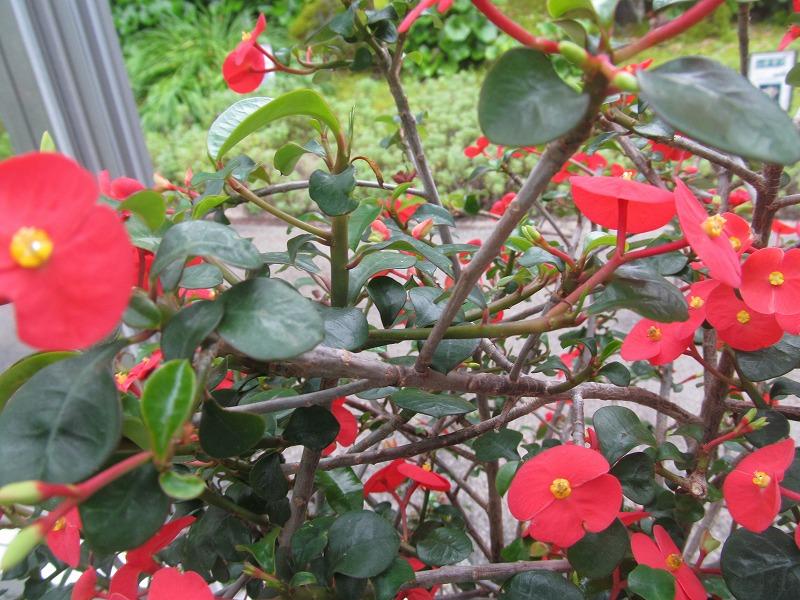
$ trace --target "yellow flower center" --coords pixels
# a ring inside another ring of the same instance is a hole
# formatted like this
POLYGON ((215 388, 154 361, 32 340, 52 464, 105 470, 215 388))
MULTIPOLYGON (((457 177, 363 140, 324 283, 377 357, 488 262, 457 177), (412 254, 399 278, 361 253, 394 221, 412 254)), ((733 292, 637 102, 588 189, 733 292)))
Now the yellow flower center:
POLYGON ((37 268, 45 264, 51 256, 53 249, 53 243, 49 236, 44 230, 31 227, 21 227, 13 236, 10 243, 9 252, 14 261, 20 266, 24 268, 37 268))
POLYGON ((57 532, 63 530, 66 526, 66 520, 63 516, 57 520, 52 529, 52 531, 57 532))
POLYGON ((422 465, 422 469, 428 472, 431 472, 432 470, 432 466, 430 462, 426 462, 422 465))
POLYGON ((241 37, 242 41, 247 41, 251 39, 252 37, 252 33, 248 31, 243 31, 241 37))
POLYGON ((771 481, 771 477, 766 473, 762 471, 755 471, 753 475, 752 481, 754 485, 761 488, 765 488, 769 485, 771 481))
POLYGON ((741 248, 742 244, 740 239, 737 237, 733 236, 729 237, 729 238, 731 245, 735 251, 737 251, 741 248))
POLYGON ((622 175, 622 179, 630 181, 633 180, 634 175, 635 174, 631 171, 625 170, 622 175))
POLYGON ((647 331, 647 335, 648 339, 654 342, 660 341, 663 336, 662 332, 660 328, 656 326, 650 326, 647 331))
POLYGON ((572 491, 570 484, 568 480, 563 478, 555 478, 549 488, 551 492, 556 499, 564 499, 570 496, 572 491))
POLYGON ((705 302, 702 297, 696 296, 691 296, 689 302, 689 306, 692 308, 697 309, 703 307, 703 306, 705 302))
POLYGON ((741 310, 736 314, 736 318, 739 323, 744 325, 748 323, 751 319, 750 313, 745 310, 741 310))
POLYGON ((710 238, 716 238, 722 235, 724 226, 726 222, 726 219, 720 215, 713 215, 704 220, 701 226, 702 228, 710 238))
POLYGON ((667 566, 671 571, 675 571, 679 569, 683 564, 683 560, 681 555, 676 553, 672 553, 666 557, 665 562, 667 566))
POLYGON ((784 284, 785 280, 783 273, 779 271, 774 271, 769 274, 768 279, 770 284, 774 286, 780 286, 784 284))

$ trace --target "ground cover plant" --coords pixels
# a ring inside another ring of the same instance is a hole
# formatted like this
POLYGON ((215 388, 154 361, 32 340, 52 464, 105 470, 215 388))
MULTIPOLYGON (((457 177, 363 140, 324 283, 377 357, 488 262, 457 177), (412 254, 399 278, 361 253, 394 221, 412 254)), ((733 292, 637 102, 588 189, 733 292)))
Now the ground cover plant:
MULTIPOLYGON (((219 65, 221 78, 238 94, 255 92, 267 73, 297 77, 371 64, 381 71, 398 115, 386 137, 406 155, 411 168, 387 173, 354 142, 354 114, 339 114, 317 90, 298 88, 276 97, 245 96, 213 119, 204 145, 210 166, 173 182, 160 176, 152 188, 132 179, 91 173, 51 147, 0 162, 0 291, 13 305, 20 339, 40 350, 0 374, 0 526, 18 531, 0 560, 3 578, 24 581, 24 598, 91 600, 258 598, 424 599, 429 598, 788 599, 800 596, 800 465, 790 422, 800 419, 794 370, 800 365, 800 259, 796 226, 781 217, 799 201, 790 172, 800 158, 800 135, 790 116, 738 72, 704 56, 678 56, 654 68, 647 53, 712 16, 723 0, 655 3, 675 15, 636 38, 615 36, 614 0, 550 0, 549 15, 564 26, 550 37, 536 36, 488 1, 473 0, 471 9, 513 42, 478 84, 458 91, 477 96, 480 135, 457 150, 474 165, 471 182, 493 174, 507 189, 484 210, 495 225, 484 240, 460 241, 452 212, 443 205, 403 80, 404 43, 418 21, 446 13, 453 2, 428 0, 375 7, 347 1, 313 40, 287 53, 267 49, 267 19, 260 15, 219 65), (267 213, 293 230, 284 252, 263 252, 231 226, 225 212, 245 204, 267 213), (240 152, 240 145, 289 120, 302 136, 283 139, 269 163, 240 152), (276 196, 302 189, 314 210, 292 215, 275 205, 276 196), (548 210, 555 202, 574 208, 574 219, 555 219, 548 210), (316 167, 307 178, 291 177, 301 160, 316 167), (681 380, 678 366, 689 362, 696 371, 681 380), (690 387, 701 397, 696 410, 687 401, 690 387)), ((742 70, 747 66, 749 2, 737 6, 742 70)), ((791 24, 774 46, 788 47, 800 34, 791 24)))

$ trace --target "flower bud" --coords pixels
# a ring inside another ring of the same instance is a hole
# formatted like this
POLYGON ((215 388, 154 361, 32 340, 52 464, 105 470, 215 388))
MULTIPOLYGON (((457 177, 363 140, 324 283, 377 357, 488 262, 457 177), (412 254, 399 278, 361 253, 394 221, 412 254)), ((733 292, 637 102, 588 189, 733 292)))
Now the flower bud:
POLYGON ((635 76, 625 71, 619 71, 614 77, 611 82, 612 85, 622 91, 633 93, 639 92, 639 85, 635 76))
POLYGON ((433 226, 433 218, 429 218, 419 223, 419 224, 414 227, 412 231, 412 235, 415 239, 419 239, 427 235, 431 230, 433 226))
POLYGON ((718 548, 721 544, 721 542, 714 538, 708 531, 709 530, 704 530, 700 542, 700 547, 702 552, 709 554, 718 548))
POLYGON ((530 225, 524 225, 520 228, 522 234, 524 238, 534 244, 538 243, 542 238, 541 233, 534 227, 530 225))
POLYGON ((767 426, 768 425, 768 421, 767 417, 760 417, 749 424, 749 429, 752 431, 757 431, 767 426))
POLYGON ((757 409, 755 408, 751 408, 745 414, 742 419, 742 420, 746 420, 747 422, 752 424, 752 422, 756 419, 757 413, 757 409))
POLYGON ((0 487, 0 505, 21 504, 32 505, 47 499, 42 492, 40 485, 38 481, 29 480, 27 481, 13 483, 0 487))
POLYGON ((581 67, 588 60, 588 54, 586 50, 573 42, 567 41, 566 40, 559 43, 558 46, 559 53, 569 61, 581 67))
POLYGON ((26 558, 44 539, 44 533, 38 525, 34 524, 21 530, 7 547, 0 563, 0 571, 7 571, 16 566, 26 558))

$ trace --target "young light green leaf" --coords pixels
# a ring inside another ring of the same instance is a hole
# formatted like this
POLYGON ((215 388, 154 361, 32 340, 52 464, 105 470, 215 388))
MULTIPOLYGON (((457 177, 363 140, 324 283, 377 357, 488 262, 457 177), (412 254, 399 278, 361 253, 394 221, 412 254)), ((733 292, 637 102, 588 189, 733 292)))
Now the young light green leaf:
POLYGON ((145 383, 142 394, 141 403, 142 420, 150 433, 154 455, 160 460, 166 459, 170 448, 170 442, 191 414, 196 388, 196 377, 193 369, 187 360, 181 359, 167 362, 152 374, 145 383))

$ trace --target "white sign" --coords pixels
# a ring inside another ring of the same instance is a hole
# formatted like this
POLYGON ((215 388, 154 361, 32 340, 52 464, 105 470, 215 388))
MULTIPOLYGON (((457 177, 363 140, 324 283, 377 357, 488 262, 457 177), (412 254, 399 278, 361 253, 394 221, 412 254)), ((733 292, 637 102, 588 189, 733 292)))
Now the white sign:
POLYGON ((756 87, 761 90, 778 103, 784 110, 788 111, 791 105, 792 89, 785 81, 787 75, 794 66, 796 61, 796 51, 783 51, 781 52, 774 52, 754 53, 750 55, 748 73, 750 82, 756 87))

